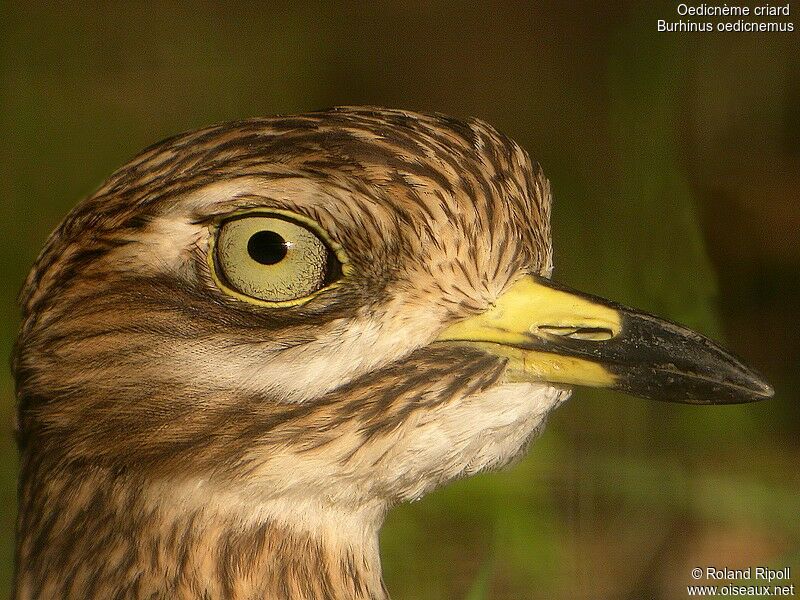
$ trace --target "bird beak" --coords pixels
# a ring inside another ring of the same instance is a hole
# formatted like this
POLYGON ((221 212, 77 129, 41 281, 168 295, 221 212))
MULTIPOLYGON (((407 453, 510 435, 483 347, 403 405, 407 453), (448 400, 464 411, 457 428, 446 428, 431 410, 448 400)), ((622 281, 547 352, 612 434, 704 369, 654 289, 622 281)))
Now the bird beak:
POLYGON ((507 377, 511 381, 538 381, 610 388, 636 396, 658 400, 695 404, 731 404, 762 400, 773 396, 773 389, 761 377, 706 337, 679 325, 607 300, 574 291, 539 276, 526 276, 508 289, 487 312, 456 323, 444 330, 437 341, 462 342, 508 359, 507 377))

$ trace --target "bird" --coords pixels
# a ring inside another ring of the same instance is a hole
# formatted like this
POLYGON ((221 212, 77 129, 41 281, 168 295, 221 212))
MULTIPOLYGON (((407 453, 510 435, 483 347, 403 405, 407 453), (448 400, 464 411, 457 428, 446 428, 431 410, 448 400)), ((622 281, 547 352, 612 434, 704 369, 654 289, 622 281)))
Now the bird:
POLYGON ((643 398, 697 404, 751 402, 774 394, 763 378, 709 339, 673 323, 552 281, 551 187, 541 168, 522 147, 482 120, 355 105, 302 114, 244 119, 177 135, 145 149, 74 207, 48 239, 20 292, 21 324, 12 359, 18 405, 16 429, 20 458, 15 584, 16 599, 161 598, 388 599, 381 572, 378 535, 388 510, 456 480, 503 467, 522 454, 575 385, 611 388, 643 398))

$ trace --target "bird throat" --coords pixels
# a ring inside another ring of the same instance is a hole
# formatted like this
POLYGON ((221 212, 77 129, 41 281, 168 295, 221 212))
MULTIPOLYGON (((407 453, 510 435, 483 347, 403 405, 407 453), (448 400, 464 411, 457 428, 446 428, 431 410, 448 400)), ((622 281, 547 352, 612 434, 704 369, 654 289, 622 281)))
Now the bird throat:
POLYGON ((168 598, 265 598, 280 600, 336 598, 382 600, 389 597, 382 582, 378 543, 378 524, 354 527, 351 539, 344 539, 329 530, 313 531, 308 522, 294 523, 288 514, 281 518, 258 513, 241 519, 234 511, 217 511, 207 497, 204 507, 188 499, 176 502, 176 495, 131 479, 99 471, 83 470, 71 478, 67 473, 48 477, 48 486, 29 480, 21 482, 18 532, 16 598, 82 598, 139 597, 168 598))

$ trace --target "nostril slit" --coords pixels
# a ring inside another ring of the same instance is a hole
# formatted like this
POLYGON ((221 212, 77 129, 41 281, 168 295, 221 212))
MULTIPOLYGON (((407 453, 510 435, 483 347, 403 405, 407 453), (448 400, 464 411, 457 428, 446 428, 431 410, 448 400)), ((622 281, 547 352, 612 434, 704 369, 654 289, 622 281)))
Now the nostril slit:
POLYGON ((567 326, 545 325, 541 325, 537 327, 538 331, 548 334, 573 339, 589 341, 604 341, 609 340, 614 337, 614 333, 611 329, 602 327, 585 327, 567 326))

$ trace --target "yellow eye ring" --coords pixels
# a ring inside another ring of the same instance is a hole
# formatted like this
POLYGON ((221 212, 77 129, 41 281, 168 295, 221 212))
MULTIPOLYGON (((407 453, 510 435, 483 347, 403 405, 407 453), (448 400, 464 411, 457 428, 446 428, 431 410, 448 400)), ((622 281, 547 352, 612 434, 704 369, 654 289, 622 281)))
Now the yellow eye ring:
POLYGON ((306 303, 321 292, 340 284, 343 279, 352 273, 352 266, 342 246, 334 241, 318 223, 302 215, 279 209, 247 210, 228 214, 211 224, 207 260, 214 283, 225 293, 242 301, 271 308, 296 306, 306 303))

